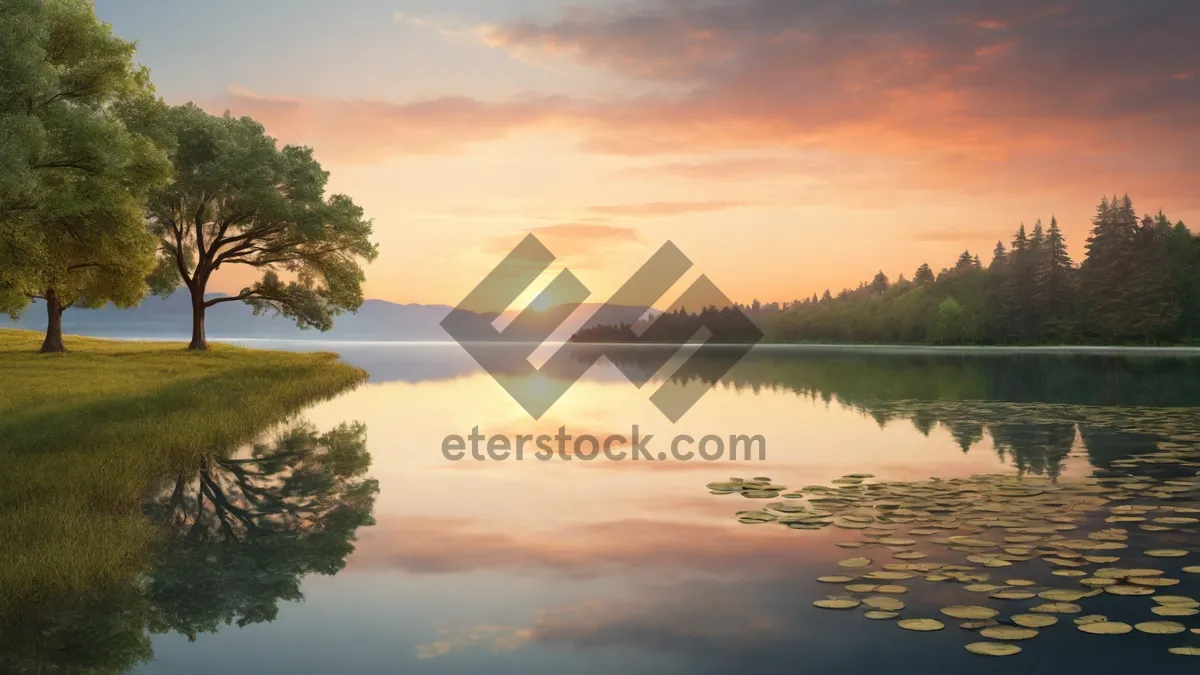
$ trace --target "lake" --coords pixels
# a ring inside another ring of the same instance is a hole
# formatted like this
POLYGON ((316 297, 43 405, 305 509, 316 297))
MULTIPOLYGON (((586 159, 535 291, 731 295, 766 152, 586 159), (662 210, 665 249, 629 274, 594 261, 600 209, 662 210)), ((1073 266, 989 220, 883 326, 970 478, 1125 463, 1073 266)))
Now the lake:
MULTIPOLYGON (((337 351, 372 374, 367 385, 302 411, 295 422, 265 433, 261 445, 152 487, 146 509, 175 533, 161 559, 149 561, 142 583, 59 617, 46 607, 44 637, 62 672, 123 672, 129 660, 145 660, 130 671, 139 674, 286 673, 879 673, 1098 673, 1131 668, 1184 673, 1195 664, 1167 649, 1200 645, 1200 616, 1187 599, 1200 596, 1200 357, 1178 355, 980 353, 760 346, 672 424, 649 396, 662 380, 637 388, 608 360, 596 365, 536 422, 456 345, 254 342, 253 346, 337 351), (636 424, 651 457, 586 459, 586 447, 545 458, 446 458, 447 436, 504 435, 628 436, 636 424), (712 460, 670 457, 671 441, 682 437, 761 437, 763 451, 712 460), (1086 615, 1139 626, 1122 634, 1087 634, 1075 624, 1086 615), (1002 659, 972 654, 964 646, 981 642, 1016 645, 1022 652, 1002 659), (957 619, 941 611, 951 606, 980 607, 957 619), (989 626, 959 627, 977 614, 989 626)), ((656 360, 633 349, 613 358, 627 369, 656 360)), ((667 386, 705 388, 695 379, 667 386)))

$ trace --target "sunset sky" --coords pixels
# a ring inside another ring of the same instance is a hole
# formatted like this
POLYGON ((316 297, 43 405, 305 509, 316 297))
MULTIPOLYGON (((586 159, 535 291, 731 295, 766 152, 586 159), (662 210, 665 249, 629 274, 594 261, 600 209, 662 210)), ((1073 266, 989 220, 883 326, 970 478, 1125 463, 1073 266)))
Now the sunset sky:
MULTIPOLYGON (((139 46, 138 56, 166 100, 256 117, 280 142, 308 144, 331 175, 330 188, 351 195, 373 219, 382 256, 368 269, 367 296, 398 302, 454 304, 529 231, 534 233, 602 300, 666 240, 671 240, 733 300, 786 300, 855 284, 882 269, 893 279, 927 261, 938 270, 966 247, 987 261, 997 239, 1009 240, 1017 225, 1057 215, 1078 261, 1093 210, 1102 195, 1128 191, 1140 213, 1164 209, 1171 219, 1200 224, 1200 3, 1162 0, 1037 0, 938 2, 927 0, 607 0, 221 0, 187 3, 96 0, 97 15, 139 46)), ((241 288, 241 279, 213 277, 220 290, 241 288)))

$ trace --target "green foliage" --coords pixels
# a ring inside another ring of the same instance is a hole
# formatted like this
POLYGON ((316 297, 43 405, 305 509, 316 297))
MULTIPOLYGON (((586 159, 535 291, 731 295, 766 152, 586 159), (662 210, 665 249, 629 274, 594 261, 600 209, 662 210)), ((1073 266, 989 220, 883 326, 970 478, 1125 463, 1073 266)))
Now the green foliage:
POLYGON ((156 274, 158 291, 181 283, 189 289, 197 313, 192 348, 204 348, 203 309, 221 302, 245 301, 258 313, 275 312, 295 320, 300 327, 328 330, 337 313, 356 310, 362 303, 363 264, 377 256, 377 247, 370 241, 371 223, 347 195, 325 195, 328 173, 322 169, 309 148, 289 146, 279 149, 260 124, 249 118, 211 115, 190 104, 170 109, 167 122, 176 145, 171 157, 178 179, 156 194, 151 202, 151 223, 165 261, 174 267, 174 280, 156 274), (262 270, 262 278, 234 296, 204 299, 210 277, 223 266, 244 265, 262 270))
POLYGON ((0 139, 6 151, 0 165, 0 310, 16 315, 34 298, 46 298, 52 311, 73 306, 97 307, 111 301, 122 307, 135 305, 146 293, 145 277, 153 266, 155 242, 144 226, 144 205, 150 191, 165 185, 171 171, 166 155, 149 129, 159 106, 145 69, 133 65, 134 45, 113 35, 109 26, 99 22, 87 0, 19 1, 5 4, 0 51, 0 139))
POLYGON ((968 334, 967 322, 964 311, 957 301, 952 297, 947 297, 938 306, 936 318, 932 336, 932 341, 939 343, 959 343, 964 341, 968 334))
MULTIPOLYGON (((1181 222, 1174 224, 1162 213, 1138 221, 1130 198, 1105 198, 1098 209, 1082 267, 1075 267, 1056 217, 1046 229, 1039 220, 1028 232, 1022 223, 1013 236, 1011 248, 998 241, 988 266, 969 251, 962 252, 952 266, 935 275, 927 263, 920 265, 909 282, 902 276, 893 284, 882 271, 857 287, 782 304, 772 303, 738 306, 764 332, 766 341, 795 342, 950 344, 1188 343, 1200 340, 1200 239, 1181 222)), ((578 342, 632 341, 633 335, 608 326, 582 330, 571 339, 578 342)), ((677 330, 652 324, 665 340, 689 340, 694 333, 693 322, 673 316, 677 330)))
POLYGON ((0 490, 0 556, 0 610, 11 601, 27 600, 31 594, 81 592, 120 578, 136 566, 154 540, 153 530, 138 511, 148 484, 162 475, 195 466, 195 457, 238 445, 308 404, 365 380, 365 372, 338 362, 332 353, 283 353, 219 346, 206 355, 182 353, 178 344, 128 343, 76 337, 74 353, 43 356, 33 353, 40 336, 26 331, 0 330, 0 368, 6 385, 0 389, 0 462, 5 468, 0 490))

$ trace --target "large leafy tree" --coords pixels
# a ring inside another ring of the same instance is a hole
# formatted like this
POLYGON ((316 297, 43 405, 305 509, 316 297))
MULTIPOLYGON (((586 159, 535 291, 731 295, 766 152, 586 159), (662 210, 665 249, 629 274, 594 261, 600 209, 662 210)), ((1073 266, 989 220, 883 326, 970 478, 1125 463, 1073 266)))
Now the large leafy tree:
POLYGON ((173 269, 173 283, 185 285, 192 297, 193 331, 190 349, 207 350, 204 326, 205 309, 222 302, 244 301, 258 314, 272 311, 295 320, 301 328, 330 329, 335 315, 361 307, 364 276, 361 263, 375 259, 378 248, 370 241, 371 223, 348 196, 324 194, 328 177, 307 147, 287 146, 280 148, 259 123, 247 117, 213 116, 191 104, 170 109, 167 122, 177 144, 172 156, 177 175, 176 181, 151 199, 151 229, 158 236, 163 259, 173 269), (220 268, 237 265, 261 270, 261 278, 233 296, 206 297, 210 279, 220 268))
POLYGON ((0 169, 0 308, 16 316, 34 299, 44 299, 49 318, 43 352, 63 351, 61 313, 70 306, 134 305, 147 293, 146 277, 154 265, 154 240, 144 227, 144 206, 150 191, 166 184, 171 168, 152 131, 159 104, 145 69, 133 64, 134 45, 113 35, 109 26, 98 21, 88 0, 16 0, 4 3, 0 45, 0 139, 5 147, 0 169))

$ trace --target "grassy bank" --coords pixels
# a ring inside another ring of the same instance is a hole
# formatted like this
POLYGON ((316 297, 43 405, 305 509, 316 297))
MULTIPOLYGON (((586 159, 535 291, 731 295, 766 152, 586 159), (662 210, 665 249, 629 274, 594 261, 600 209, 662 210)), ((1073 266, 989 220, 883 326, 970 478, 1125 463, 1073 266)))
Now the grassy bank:
POLYGON ((233 448, 305 406, 363 382, 367 373, 338 361, 336 354, 274 352, 215 345, 209 353, 187 353, 179 343, 137 343, 70 337, 67 354, 37 355, 42 335, 29 331, 0 330, 0 505, 0 607, 42 593, 82 592, 134 572, 155 535, 139 512, 149 482, 184 466, 194 465, 196 453, 233 448))

